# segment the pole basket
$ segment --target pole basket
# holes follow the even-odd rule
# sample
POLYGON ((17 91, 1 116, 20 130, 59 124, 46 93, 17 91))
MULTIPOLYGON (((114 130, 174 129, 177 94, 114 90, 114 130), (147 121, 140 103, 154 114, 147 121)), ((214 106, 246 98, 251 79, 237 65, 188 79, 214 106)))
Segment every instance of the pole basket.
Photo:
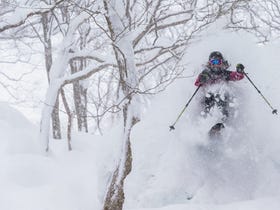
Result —
POLYGON ((170 127, 169 125, 170 131, 175 130, 175 129, 174 125, 171 125, 170 127))

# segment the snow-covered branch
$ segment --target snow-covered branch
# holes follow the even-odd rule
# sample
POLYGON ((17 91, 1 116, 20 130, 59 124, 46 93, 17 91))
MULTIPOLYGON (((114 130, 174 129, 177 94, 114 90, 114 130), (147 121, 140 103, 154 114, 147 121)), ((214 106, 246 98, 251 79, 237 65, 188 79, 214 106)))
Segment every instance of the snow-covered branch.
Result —
POLYGON ((109 67, 113 64, 105 63, 101 65, 96 67, 96 64, 91 65, 87 67, 82 71, 80 71, 69 76, 64 77, 62 80, 64 81, 62 85, 62 86, 68 84, 72 83, 76 81, 83 80, 88 78, 94 74, 99 72, 100 71, 109 67))
POLYGON ((46 7, 42 8, 31 8, 33 7, 27 8, 19 8, 14 11, 12 15, 5 20, 5 23, 2 23, 0 26, 0 33, 10 29, 16 28, 22 25, 30 18, 37 15, 41 15, 45 13, 49 12, 53 10, 60 4, 66 0, 60 0, 56 2, 52 5, 46 5, 46 7))

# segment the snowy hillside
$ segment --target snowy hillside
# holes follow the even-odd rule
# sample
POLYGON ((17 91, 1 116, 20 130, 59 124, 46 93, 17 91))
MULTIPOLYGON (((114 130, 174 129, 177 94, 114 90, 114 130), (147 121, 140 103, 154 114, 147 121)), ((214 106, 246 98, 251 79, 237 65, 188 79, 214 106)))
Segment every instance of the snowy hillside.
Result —
POLYGON ((0 130, 1 134, 0 149, 0 163, 1 167, 0 174, 0 209, 7 210, 17 210, 48 209, 52 210, 59 209, 70 209, 74 210, 81 209, 97 209, 94 195, 96 192, 96 172, 92 150, 92 145, 87 145, 88 139, 80 137, 83 142, 81 147, 75 146, 76 150, 70 153, 68 152, 66 144, 64 141, 53 142, 56 150, 45 155, 41 151, 38 140, 38 127, 32 124, 20 113, 6 104, 1 102, 0 107, 0 130))
MULTIPOLYGON (((279 85, 280 75, 279 71, 280 61, 276 52, 280 48, 280 43, 274 43, 266 46, 256 45, 250 36, 243 34, 221 33, 215 37, 210 31, 202 41, 196 43, 189 49, 185 59, 190 69, 185 73, 186 77, 177 81, 165 91, 154 98, 144 114, 141 122, 136 125, 132 133, 133 168, 125 183, 125 210, 260 210, 264 209, 275 210, 280 209, 280 143, 279 116, 272 115, 270 109, 252 85, 245 79, 230 85, 230 91, 233 91, 237 99, 236 108, 236 116, 223 132, 224 139, 219 142, 210 142, 206 134, 215 121, 216 117, 205 119, 200 116, 198 107, 200 93, 192 102, 176 125, 176 129, 170 133, 169 128, 195 90, 194 82, 197 74, 201 71, 201 66, 207 59, 209 52, 220 49, 235 69, 236 63, 242 63, 246 66, 245 70, 262 92, 276 108, 280 108, 279 85)), ((88 134, 75 134, 72 141, 73 151, 68 152, 66 140, 56 141, 52 140, 51 150, 48 155, 42 155, 37 136, 38 128, 33 125, 18 112, 6 104, 0 103, 0 130, 1 134, 0 149, 1 166, 0 175, 0 209, 7 210, 99 210, 103 201, 105 191, 119 154, 120 146, 118 140, 121 134, 121 126, 108 129, 102 137, 88 134)))
MULTIPOLYGON (((271 114, 271 110, 250 83, 246 79, 231 84, 231 88, 238 100, 237 116, 225 130, 223 142, 209 142, 207 132, 215 122, 216 118, 204 120, 197 111, 199 101, 197 97, 186 111, 176 126, 175 131, 169 132, 168 127, 175 119, 195 90, 194 82, 195 76, 180 81, 154 101, 142 121, 134 131, 133 140, 134 162, 133 172, 128 178, 126 185, 127 198, 126 207, 131 210, 136 207, 144 209, 150 207, 175 210, 180 209, 260 209, 267 204, 269 209, 279 209, 280 177, 280 168, 279 117, 271 114), (196 206, 197 203, 210 203, 210 206, 201 205, 196 206), (219 207, 213 207, 214 204, 226 204, 219 207), (268 199, 272 202, 262 199, 268 197, 273 197, 268 199), (177 206, 171 206, 174 204, 182 204, 177 206), (250 202, 243 202, 250 199, 250 202)), ((195 45, 188 56, 188 62, 195 61, 190 65, 190 69, 200 70, 203 60, 207 60, 208 52, 218 49, 224 53, 234 69, 236 64, 242 62, 246 67, 246 71, 262 91, 265 96, 278 106, 280 102, 279 97, 278 82, 270 77, 279 78, 279 73, 277 67, 280 63, 274 52, 275 45, 267 46, 256 46, 248 35, 235 35, 223 33, 219 36, 211 37, 195 45)))

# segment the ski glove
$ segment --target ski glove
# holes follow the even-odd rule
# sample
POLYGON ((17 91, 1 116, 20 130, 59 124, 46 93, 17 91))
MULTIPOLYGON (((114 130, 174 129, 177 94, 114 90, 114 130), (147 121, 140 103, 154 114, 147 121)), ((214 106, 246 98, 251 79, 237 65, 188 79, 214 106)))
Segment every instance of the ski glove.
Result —
POLYGON ((202 84, 204 84, 208 82, 210 78, 210 76, 206 73, 201 73, 199 78, 199 82, 202 84))
POLYGON ((245 68, 243 64, 237 64, 236 66, 236 70, 239 74, 240 73, 244 74, 245 73, 244 70, 245 68))

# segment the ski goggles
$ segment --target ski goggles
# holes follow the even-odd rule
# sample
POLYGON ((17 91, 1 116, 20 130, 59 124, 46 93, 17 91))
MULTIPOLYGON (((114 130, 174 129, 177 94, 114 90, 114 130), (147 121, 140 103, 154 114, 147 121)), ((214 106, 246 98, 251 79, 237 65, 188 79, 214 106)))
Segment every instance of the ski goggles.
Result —
POLYGON ((210 64, 214 65, 218 65, 222 64, 222 60, 220 59, 212 59, 208 62, 210 62, 210 64))

